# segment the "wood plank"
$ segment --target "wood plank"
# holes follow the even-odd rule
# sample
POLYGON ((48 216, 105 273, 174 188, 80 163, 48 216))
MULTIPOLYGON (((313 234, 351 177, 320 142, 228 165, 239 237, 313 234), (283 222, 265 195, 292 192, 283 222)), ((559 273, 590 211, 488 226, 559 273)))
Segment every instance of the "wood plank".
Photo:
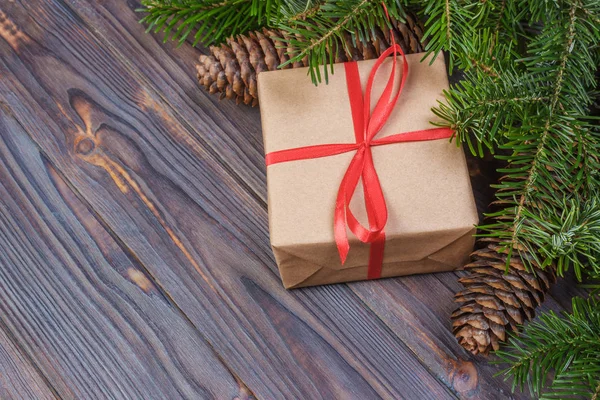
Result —
MULTIPOLYGON (((453 299, 456 292, 461 287, 457 280, 458 273, 451 272, 432 275, 421 275, 364 283, 355 284, 352 288, 365 303, 370 306, 403 341, 414 352, 419 355, 424 363, 430 367, 433 373, 446 379, 462 398, 497 399, 529 399, 529 393, 511 393, 510 385, 500 376, 494 377, 501 367, 490 363, 495 357, 472 356, 460 346, 451 333, 451 322, 449 317, 455 306, 453 299)), ((548 296, 540 311, 552 310, 559 313, 564 308, 552 296, 548 296)))
POLYGON ((16 121, 0 107, 0 266, 0 319, 12 337, 18 338, 20 346, 36 364, 59 396, 65 398, 127 397, 138 398, 229 398, 248 392, 227 369, 212 349, 133 258, 119 244, 69 188, 58 173, 39 151, 16 121))
POLYGON ((7 334, 0 325, 0 398, 7 400, 29 400, 55 399, 52 389, 35 368, 27 357, 7 334))
POLYGON ((265 204, 266 194, 264 182, 264 163, 256 163, 264 157, 260 121, 258 108, 236 105, 234 101, 221 100, 199 88, 196 79, 195 65, 200 55, 208 53, 208 49, 187 45, 177 46, 171 41, 163 44, 162 35, 153 35, 145 33, 145 27, 137 22, 145 14, 133 11, 141 7, 139 1, 106 0, 101 2, 90 2, 86 0, 62 0, 98 35, 122 57, 127 64, 132 64, 131 73, 155 86, 162 99, 178 112, 181 122, 187 123, 194 129, 190 132, 196 135, 222 159, 235 167, 236 172, 247 185, 245 189, 255 191, 255 195, 265 204), (216 121, 216 126, 203 121, 216 121))
POLYGON ((0 45, 3 56, 2 73, 11 78, 0 82, 0 89, 10 107, 56 167, 102 219, 166 290, 240 378, 261 398, 294 397, 398 398, 453 397, 444 383, 436 380, 411 352, 344 286, 286 293, 273 271, 274 265, 268 247, 264 206, 245 190, 238 177, 217 162, 220 156, 199 144, 196 135, 156 93, 154 89, 130 74, 130 64, 122 65, 120 57, 114 57, 60 4, 40 2, 25 11, 19 3, 5 11, 25 39, 15 45, 0 45), (380 353, 370 350, 370 333, 379 336, 379 345, 392 349, 385 364, 380 353), (336 297, 349 306, 347 314, 355 320, 341 321, 336 297), (313 292, 329 293, 325 304, 312 308, 313 292), (343 331, 344 324, 357 327, 354 332, 343 331), (51 27, 55 37, 41 27, 51 27), (149 99, 156 105, 148 109, 149 99), (327 322, 335 320, 340 328, 327 322))
MULTIPOLYGON (((138 79, 155 88, 156 94, 175 114, 180 123, 187 126, 190 134, 204 146, 216 155, 216 161, 221 161, 224 167, 234 173, 239 185, 252 194, 263 208, 266 207, 266 192, 264 182, 264 158, 260 120, 258 107, 237 106, 233 101, 221 100, 216 96, 199 89, 196 79, 195 64, 202 53, 209 53, 207 49, 200 47, 193 47, 188 44, 179 46, 172 42, 163 43, 162 38, 145 33, 145 27, 138 23, 143 14, 133 11, 142 7, 138 1, 107 0, 100 2, 90 2, 86 0, 63 0, 78 17, 82 18, 92 31, 102 39, 104 45, 112 48, 113 54, 130 67, 129 72, 138 79)), ((142 105, 155 112, 163 112, 156 104, 151 101, 142 105)))

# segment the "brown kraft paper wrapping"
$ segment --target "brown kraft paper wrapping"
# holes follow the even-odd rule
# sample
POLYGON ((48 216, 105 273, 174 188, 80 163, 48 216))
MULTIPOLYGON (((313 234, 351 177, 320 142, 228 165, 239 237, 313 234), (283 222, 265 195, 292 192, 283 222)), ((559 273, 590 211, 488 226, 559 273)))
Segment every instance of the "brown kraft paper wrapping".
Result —
MULTIPOLYGON (((464 154, 461 148, 445 139, 428 141, 390 144, 372 148, 374 162, 387 203, 388 217, 382 277, 387 277, 454 270, 464 265, 473 246, 473 236, 478 219, 464 154)), ((360 280, 366 279, 370 244, 361 243, 349 230, 350 250, 344 266, 340 261, 333 233, 334 206, 339 185, 355 152, 332 156, 274 164, 267 168, 269 223, 271 243, 284 286, 290 288, 360 280)), ((335 75, 329 77, 329 83, 315 86, 308 80, 306 67, 258 74, 258 84, 265 153, 299 147, 335 143, 355 143, 354 133, 344 68, 341 64, 335 66, 335 75)), ((439 120, 431 111, 443 97, 443 90, 449 88, 444 60, 440 56, 429 66, 429 59, 421 62, 422 54, 406 55, 409 71, 404 89, 394 111, 376 138, 404 132, 434 128, 431 123, 439 120)), ((372 99, 373 108, 388 79, 392 62, 387 59, 375 78, 372 99)), ((362 223, 368 226, 362 189, 359 184, 351 204, 352 211, 362 223)), ((363 90, 375 60, 358 62, 363 90)))

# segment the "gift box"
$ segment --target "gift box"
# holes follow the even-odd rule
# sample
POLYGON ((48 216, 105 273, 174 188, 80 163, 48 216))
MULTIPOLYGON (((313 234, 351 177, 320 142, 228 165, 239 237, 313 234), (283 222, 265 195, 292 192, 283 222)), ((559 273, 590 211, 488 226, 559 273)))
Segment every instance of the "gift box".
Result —
MULTIPOLYGON (((299 148, 326 149, 328 144, 348 144, 353 150, 311 158, 301 158, 272 163, 267 168, 268 203, 270 240, 284 286, 290 288, 353 281, 376 277, 387 277, 454 270, 464 265, 474 244, 473 236, 478 219, 463 150, 445 134, 443 138, 428 137, 396 143, 383 143, 384 139, 423 130, 438 132, 432 122, 440 121, 431 110, 443 99, 443 90, 448 88, 446 68, 442 57, 421 62, 423 54, 410 54, 404 59, 397 57, 398 75, 405 78, 401 95, 375 138, 380 141, 364 149, 354 128, 361 118, 349 95, 351 69, 345 64, 337 64, 327 84, 313 85, 308 77, 306 67, 261 73, 258 78, 258 86, 265 152, 268 156, 299 148), (361 241, 344 225, 342 234, 335 212, 340 201, 340 184, 346 177, 359 151, 364 155, 369 152, 387 210, 384 245, 361 241), (342 264, 340 238, 343 234, 347 235, 349 250, 342 264), (379 257, 380 270, 373 273, 373 258, 379 257)), ((392 56, 385 59, 362 61, 353 64, 357 88, 366 94, 369 76, 375 67, 380 67, 373 79, 370 103, 372 111, 380 98, 385 96, 394 64, 392 56)), ((349 201, 349 209, 343 212, 344 218, 351 212, 364 227, 378 226, 377 215, 369 217, 368 208, 378 202, 372 182, 363 186, 362 179, 349 201)), ((396 77, 393 82, 396 91, 401 81, 396 77)))

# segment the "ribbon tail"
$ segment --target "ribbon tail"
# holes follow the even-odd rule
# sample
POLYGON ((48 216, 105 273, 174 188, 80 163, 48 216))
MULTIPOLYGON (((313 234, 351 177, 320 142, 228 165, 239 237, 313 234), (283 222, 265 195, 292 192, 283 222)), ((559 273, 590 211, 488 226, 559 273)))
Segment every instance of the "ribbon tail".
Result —
POLYGON ((383 262, 384 251, 385 245, 385 233, 382 231, 378 237, 372 242, 370 246, 369 261, 367 275, 367 279, 376 279, 381 278, 383 262))
POLYGON ((345 213, 345 205, 342 197, 340 200, 341 188, 338 194, 338 198, 336 202, 334 217, 334 235, 336 244, 340 258, 342 266, 345 262, 350 248, 346 230, 345 213))

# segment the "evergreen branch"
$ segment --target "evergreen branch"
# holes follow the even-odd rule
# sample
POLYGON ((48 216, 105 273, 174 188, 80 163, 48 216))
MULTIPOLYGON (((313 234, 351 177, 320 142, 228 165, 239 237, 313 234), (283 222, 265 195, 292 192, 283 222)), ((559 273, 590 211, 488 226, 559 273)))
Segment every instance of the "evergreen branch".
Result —
POLYGON ((194 45, 201 41, 205 44, 218 43, 230 36, 246 32, 253 29, 257 29, 267 24, 270 19, 278 19, 280 15, 281 0, 142 0, 143 7, 136 11, 148 13, 139 21, 148 24, 147 32, 152 30, 156 33, 161 31, 165 32, 164 41, 171 39, 182 43, 194 32, 194 45))
POLYGON ((294 50, 289 53, 290 58, 280 67, 299 62, 306 59, 309 67, 309 72, 314 83, 320 83, 323 77, 327 82, 329 71, 333 70, 334 56, 341 48, 350 56, 347 40, 347 35, 354 41, 360 41, 364 44, 375 39, 376 29, 390 26, 383 4, 386 6, 392 18, 398 18, 403 15, 403 10, 398 0, 386 0, 382 2, 377 0, 325 0, 316 13, 309 19, 289 21, 277 27, 288 34, 280 40, 289 48, 294 50), (322 65, 323 76, 320 74, 322 65))
POLYGON ((563 89, 563 81, 568 57, 571 53, 573 40, 575 35, 575 17, 576 5, 573 3, 570 10, 569 28, 564 50, 558 67, 556 84, 554 92, 550 102, 550 106, 548 110, 548 116, 531 165, 529 173, 518 203, 518 207, 514 218, 514 222, 511 230, 512 234, 511 242, 512 248, 517 247, 520 221, 523 213, 524 207, 532 192, 531 189, 535 183, 538 176, 536 173, 540 163, 540 156, 543 152, 545 148, 547 139, 550 132, 550 127, 560 95, 563 89))
POLYGON ((460 53, 457 49, 461 47, 464 37, 472 38, 474 33, 472 22, 476 17, 473 11, 476 6, 476 2, 472 1, 460 2, 457 0, 429 0, 424 2, 422 14, 428 16, 425 27, 424 40, 429 42, 426 47, 427 54, 433 53, 436 55, 443 49, 449 52, 448 67, 451 72, 454 68, 456 55, 460 53))
POLYGON ((537 215, 527 210, 523 211, 524 222, 520 230, 528 239, 524 244, 532 258, 536 260, 539 265, 545 266, 555 262, 558 275, 563 275, 567 271, 572 268, 578 280, 582 281, 585 275, 592 277, 600 276, 600 192, 594 191, 589 199, 582 199, 577 194, 555 206, 548 206, 539 209, 537 215))
MULTIPOLYGON (((500 5, 499 15, 503 15, 507 5, 507 0, 502 0, 501 7, 500 5)), ((494 32, 500 32, 500 30, 503 20, 502 18, 498 18, 498 20, 495 27, 494 32)), ((495 46, 496 42, 494 42, 490 48, 489 52, 491 56, 492 53, 493 55, 493 50, 495 46)))
POLYGON ((319 12, 321 8, 324 3, 324 0, 313 0, 306 2, 305 8, 297 7, 296 9, 290 8, 282 10, 282 15, 285 19, 286 23, 291 24, 299 20, 305 20, 315 16, 319 12))
POLYGON ((451 30, 452 20, 452 16, 450 10, 450 0, 445 0, 445 14, 444 14, 446 22, 446 39, 447 39, 449 43, 451 43, 452 37, 451 30))
POLYGON ((308 41, 308 43, 304 49, 296 56, 298 61, 308 54, 315 51, 318 47, 323 45, 332 36, 337 34, 340 30, 345 28, 353 19, 364 13, 366 6, 371 5, 368 3, 372 0, 362 0, 354 6, 341 20, 337 21, 321 36, 308 41))
MULTIPOLYGON (((517 104, 524 105, 534 103, 542 102, 546 102, 551 99, 547 96, 524 96, 526 97, 504 98, 489 99, 485 101, 479 100, 475 102, 473 108, 481 107, 487 104, 503 105, 512 104, 517 104)), ((465 109, 468 110, 469 108, 465 109)))
MULTIPOLYGON (((468 69, 472 64, 468 47, 472 45, 472 40, 486 29, 501 37, 506 43, 511 42, 516 43, 516 39, 520 31, 519 24, 519 13, 514 0, 488 0, 484 1, 474 0, 412 0, 411 4, 422 7, 422 15, 428 17, 426 21, 424 39, 429 41, 426 50, 428 54, 433 53, 437 55, 441 50, 446 50, 448 54, 448 62, 449 70, 453 71, 455 64, 462 69, 468 69)), ((491 42, 486 50, 491 57, 497 42, 491 42)))
POLYGON ((597 390, 597 385, 600 380, 600 367, 597 362, 600 357, 600 299, 592 296, 587 299, 574 298, 572 302, 572 312, 559 316, 550 311, 539 316, 539 320, 528 325, 520 337, 512 336, 506 349, 496 352, 501 362, 510 364, 502 373, 513 378, 513 387, 523 389, 528 385, 532 395, 544 398, 558 398, 563 399, 574 396, 592 397, 597 390), (552 381, 549 390, 544 393, 543 389, 549 377, 552 381))
MULTIPOLYGON (((588 106, 592 103, 600 31, 593 20, 599 9, 597 0, 589 0, 585 13, 580 10, 581 2, 559 3, 562 9, 553 3, 523 1, 521 9, 507 0, 510 13, 534 19, 534 15, 544 18, 544 25, 536 36, 531 39, 527 57, 514 63, 513 38, 498 36, 485 38, 488 28, 482 27, 470 43, 462 47, 463 53, 456 58, 460 60, 476 60, 495 69, 496 76, 480 65, 467 65, 475 70, 465 75, 465 79, 446 94, 447 104, 441 104, 435 112, 456 131, 460 141, 467 143, 472 152, 482 154, 482 145, 492 149, 496 146, 509 152, 496 155, 498 159, 508 161, 508 167, 499 171, 506 175, 497 187, 497 196, 505 208, 488 216, 496 220, 480 228, 482 235, 500 238, 509 255, 515 251, 536 255, 543 248, 550 248, 530 227, 546 223, 556 223, 565 217, 560 211, 567 201, 586 202, 594 196, 590 191, 599 184, 598 155, 600 151, 598 130, 587 118, 588 106)), ((544 266, 556 261, 559 265, 568 267, 571 256, 554 251, 544 255, 538 264, 544 266)), ((573 237, 581 246, 581 262, 573 261, 576 274, 582 269, 582 262, 595 251, 583 238, 573 237)))
POLYGON ((499 76, 495 69, 492 65, 486 64, 472 56, 468 56, 469 61, 470 61, 472 66, 479 69, 485 73, 491 76, 491 77, 498 78, 499 76))
POLYGON ((600 395, 600 381, 598 381, 598 385, 595 390, 592 397, 591 396, 591 400, 598 400, 600 395))
POLYGON ((495 66, 498 71, 498 77, 488 74, 477 69, 466 73, 464 79, 451 90, 446 93, 446 102, 440 104, 433 112, 444 120, 444 124, 449 126, 455 131, 459 141, 466 143, 474 154, 484 155, 482 145, 491 150, 505 140, 508 131, 522 125, 522 121, 529 115, 539 115, 546 106, 549 96, 542 87, 530 77, 516 71, 511 67, 495 66), (473 140, 476 139, 476 145, 473 140))
POLYGON ((584 6, 582 5, 578 5, 578 8, 589 17, 592 22, 596 24, 600 25, 600 16, 594 14, 584 6))

